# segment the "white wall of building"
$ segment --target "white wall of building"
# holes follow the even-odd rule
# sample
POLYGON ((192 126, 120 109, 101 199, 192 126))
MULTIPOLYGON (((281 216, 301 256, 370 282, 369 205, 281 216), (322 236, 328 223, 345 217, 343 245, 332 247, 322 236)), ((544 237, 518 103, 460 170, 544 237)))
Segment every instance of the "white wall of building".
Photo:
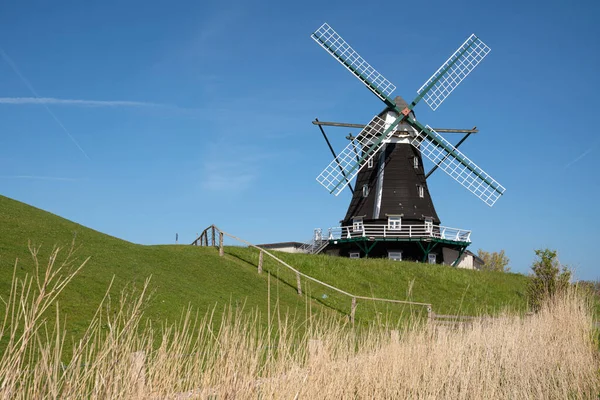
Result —
POLYGON ((284 252, 289 253, 303 253, 303 251, 301 249, 294 246, 282 246, 280 247, 270 246, 265 250, 272 250, 284 252))
MULTIPOLYGON (((471 269, 480 269, 481 267, 471 254, 464 252, 462 255, 458 264, 456 267, 458 268, 471 269)), ((455 250, 448 248, 443 248, 443 256, 445 264, 452 265, 458 256, 459 252, 455 250)))

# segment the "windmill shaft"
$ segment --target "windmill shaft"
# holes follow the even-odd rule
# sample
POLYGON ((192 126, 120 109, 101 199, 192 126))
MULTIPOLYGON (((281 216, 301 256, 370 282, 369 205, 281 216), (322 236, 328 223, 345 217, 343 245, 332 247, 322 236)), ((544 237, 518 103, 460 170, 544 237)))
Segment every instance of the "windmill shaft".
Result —
POLYGON ((329 191, 337 196, 345 187, 348 183, 345 178, 351 181, 356 175, 365 165, 365 162, 357 167, 355 143, 362 153, 370 149, 371 157, 382 147, 384 141, 372 148, 371 147, 386 128, 386 124, 384 120, 378 116, 375 116, 351 143, 348 144, 338 155, 317 177, 317 181, 329 191), (340 170, 341 166, 344 171, 340 170))
POLYGON ((472 129, 470 130, 466 129, 461 129, 435 128, 431 128, 433 129, 437 132, 442 133, 457 133, 472 134, 477 133, 480 131, 477 129, 472 129))
MULTIPOLYGON (((316 120, 311 122, 315 125, 322 126, 344 127, 353 128, 358 128, 363 129, 366 125, 362 124, 342 123, 338 122, 334 122, 320 121, 316 120)), ((459 133, 470 134, 477 133, 480 131, 477 129, 463 129, 441 128, 433 128, 436 132, 443 133, 459 133)))
MULTIPOLYGON (((430 175, 431 176, 433 172, 435 172, 438 168, 450 155, 448 154, 439 162, 426 174, 425 179, 428 179, 430 175)), ((467 133, 454 147, 457 148, 469 137, 471 133, 467 133)), ((438 130, 434 128, 434 130, 438 131, 439 132, 438 130)))
MULTIPOLYGON (((337 160, 337 156, 328 139, 321 125, 319 125, 319 128, 335 160, 337 160)), ((351 184, 346 175, 341 165, 340 166, 338 162, 338 166, 344 177, 346 181, 351 192, 354 193, 354 191, 351 184)), ((318 119, 315 119, 315 122, 319 122, 318 119)))
POLYGON ((342 123, 336 122, 332 122, 318 121, 316 120, 312 122, 315 126, 316 125, 330 126, 339 127, 360 128, 361 129, 365 127, 367 125, 361 124, 342 123))

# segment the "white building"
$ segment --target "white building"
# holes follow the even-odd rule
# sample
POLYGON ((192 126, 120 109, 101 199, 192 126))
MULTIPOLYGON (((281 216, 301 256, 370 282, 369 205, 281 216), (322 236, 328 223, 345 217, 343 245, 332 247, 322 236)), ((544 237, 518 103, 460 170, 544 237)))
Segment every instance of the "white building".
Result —
MULTIPOLYGON (((484 261, 476 255, 467 249, 462 255, 456 267, 459 268, 481 270, 484 264, 484 261)), ((448 260, 447 264, 451 265, 455 261, 458 256, 459 252, 455 250, 449 248, 443 247, 443 256, 444 260, 448 260)))
POLYGON ((268 250, 272 250, 284 252, 289 253, 306 253, 306 244, 298 242, 280 242, 278 243, 263 244, 259 244, 256 246, 268 250))

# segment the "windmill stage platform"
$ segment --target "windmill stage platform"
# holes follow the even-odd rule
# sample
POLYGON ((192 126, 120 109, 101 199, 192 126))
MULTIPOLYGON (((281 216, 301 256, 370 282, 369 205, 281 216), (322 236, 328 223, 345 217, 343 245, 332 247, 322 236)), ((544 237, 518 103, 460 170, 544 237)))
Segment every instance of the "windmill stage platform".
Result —
POLYGON ((313 239, 302 247, 301 251, 312 254, 321 253, 336 256, 355 258, 365 257, 388 258, 396 260, 410 260, 433 263, 444 261, 449 264, 456 265, 467 248, 471 243, 471 231, 437 225, 424 224, 414 225, 391 226, 387 224, 357 224, 353 225, 329 228, 324 236, 322 229, 315 229, 313 239), (395 243, 399 244, 395 250, 395 243))

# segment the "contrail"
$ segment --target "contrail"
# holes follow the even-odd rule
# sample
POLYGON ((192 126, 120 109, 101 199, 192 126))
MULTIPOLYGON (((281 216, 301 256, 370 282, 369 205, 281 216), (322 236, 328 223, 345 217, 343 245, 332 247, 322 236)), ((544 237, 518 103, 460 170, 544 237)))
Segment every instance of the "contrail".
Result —
POLYGON ((40 104, 65 105, 79 106, 100 107, 173 107, 163 104, 132 101, 114 101, 94 100, 72 99, 66 99, 34 97, 0 97, 0 104, 24 105, 33 104, 39 105, 40 104))
POLYGON ((62 181, 78 181, 87 180, 87 178, 78 178, 62 177, 44 176, 22 175, 16 175, 14 176, 0 176, 0 179, 22 179, 39 180, 62 181))
POLYGON ((593 151, 596 146, 596 144, 594 144, 584 152, 576 158, 567 164, 565 165, 565 169, 576 163, 582 159, 586 156, 591 152, 593 151))
MULTIPOLYGON (((40 98, 40 97, 35 90, 28 80, 24 77, 16 65, 8 55, 4 51, 1 47, 0 49, 0 54, 5 61, 10 65, 14 72, 18 75, 21 80, 28 88, 35 98, 40 98)), ((87 154, 79 144, 54 113, 50 109, 46 103, 40 103, 52 117, 61 128, 76 146, 87 159, 91 161, 90 157, 87 154)))

